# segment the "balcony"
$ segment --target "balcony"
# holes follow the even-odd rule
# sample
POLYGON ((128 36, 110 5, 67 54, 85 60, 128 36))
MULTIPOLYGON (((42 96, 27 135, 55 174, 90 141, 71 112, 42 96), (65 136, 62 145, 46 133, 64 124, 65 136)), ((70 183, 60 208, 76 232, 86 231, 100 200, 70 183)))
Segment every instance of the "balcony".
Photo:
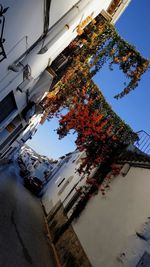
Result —
POLYGON ((138 132, 137 133, 139 138, 140 139, 133 144, 142 152, 150 156, 150 135, 144 131, 142 130, 138 132))
POLYGON ((120 5, 121 5, 123 1, 121 0, 113 0, 110 5, 107 11, 108 11, 108 12, 112 17, 118 9, 120 5))

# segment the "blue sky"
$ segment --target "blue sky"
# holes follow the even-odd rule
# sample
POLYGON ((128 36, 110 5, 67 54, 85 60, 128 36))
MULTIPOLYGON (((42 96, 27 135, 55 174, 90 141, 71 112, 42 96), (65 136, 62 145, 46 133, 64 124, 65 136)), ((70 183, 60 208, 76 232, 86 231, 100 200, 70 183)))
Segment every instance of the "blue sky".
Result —
MULTIPOLYGON (((121 71, 118 70, 117 67, 113 71, 109 71, 107 65, 94 77, 94 80, 100 88, 106 98, 116 113, 128 124, 132 127, 135 132, 142 129, 150 133, 150 74, 150 70, 144 74, 138 87, 132 92, 123 98, 119 100, 114 99, 113 96, 119 91, 123 88, 125 79, 121 71)), ((116 24, 116 27, 121 36, 136 47, 145 58, 150 58, 150 13, 149 15, 150 7, 150 0, 132 0, 130 4, 126 10, 120 18, 116 24)), ((38 131, 28 143, 32 147, 39 153, 50 157, 57 158, 62 155, 75 149, 74 141, 76 136, 70 135, 62 140, 58 140, 58 136, 54 130, 58 127, 58 123, 57 119, 53 119, 52 122, 47 122, 43 125, 39 127, 38 131)))

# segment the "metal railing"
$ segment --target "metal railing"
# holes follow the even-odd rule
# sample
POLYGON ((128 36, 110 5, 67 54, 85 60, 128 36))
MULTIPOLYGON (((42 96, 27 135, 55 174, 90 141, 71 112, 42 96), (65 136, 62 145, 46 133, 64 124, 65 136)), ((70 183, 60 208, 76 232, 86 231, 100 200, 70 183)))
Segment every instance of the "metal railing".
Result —
POLYGON ((6 57, 6 55, 3 44, 4 44, 5 40, 3 37, 4 30, 5 20, 5 16, 4 16, 6 12, 8 9, 8 7, 4 8, 3 8, 2 4, 0 4, 0 62, 2 62, 6 57))
POLYGON ((150 155, 150 135, 143 130, 142 130, 138 132, 137 132, 139 139, 139 140, 134 143, 135 146, 144 153, 148 155, 150 155))

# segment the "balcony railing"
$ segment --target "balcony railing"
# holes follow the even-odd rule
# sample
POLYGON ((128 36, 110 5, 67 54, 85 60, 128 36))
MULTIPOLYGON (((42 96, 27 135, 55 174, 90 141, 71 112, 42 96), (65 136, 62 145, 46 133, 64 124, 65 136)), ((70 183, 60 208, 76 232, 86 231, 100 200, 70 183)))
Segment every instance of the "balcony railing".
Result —
POLYGON ((2 4, 0 4, 0 62, 1 62, 7 57, 5 52, 4 45, 5 39, 3 37, 4 29, 5 21, 5 17, 4 15, 8 9, 8 6, 7 8, 3 8, 2 4))
POLYGON ((112 16, 113 16, 119 7, 123 2, 122 0, 113 0, 108 8, 107 12, 112 16))
POLYGON ((138 132, 137 133, 139 137, 139 140, 134 143, 135 146, 144 153, 148 155, 150 155, 150 135, 144 131, 142 130, 138 132))

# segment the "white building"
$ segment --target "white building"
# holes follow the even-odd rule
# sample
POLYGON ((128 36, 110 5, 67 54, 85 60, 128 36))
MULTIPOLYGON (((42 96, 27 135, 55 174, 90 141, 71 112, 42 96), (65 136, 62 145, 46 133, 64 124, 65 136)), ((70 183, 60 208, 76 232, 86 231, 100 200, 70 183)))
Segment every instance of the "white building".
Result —
POLYGON ((80 177, 78 173, 76 171, 79 167, 81 162, 81 158, 83 154, 76 150, 75 151, 66 156, 62 159, 59 160, 52 173, 50 177, 50 181, 46 186, 44 189, 43 193, 42 202, 44 207, 47 214, 51 211, 60 200, 62 204, 64 202, 64 206, 68 203, 71 198, 75 193, 75 189, 77 185, 83 177, 80 177))
MULTIPOLYGON (((46 69, 69 44, 77 35, 77 28, 89 15, 93 18, 102 12, 104 16, 112 20, 113 24, 116 21, 127 6, 130 0, 70 0, 42 0, 28 0, 24 1, 16 0, 2 0, 0 6, 0 18, 1 22, 0 27, 1 32, 0 36, 0 127, 0 158, 5 157, 14 151, 15 147, 20 147, 21 144, 20 139, 25 140, 32 135, 32 128, 34 121, 38 119, 33 115, 43 113, 40 109, 39 103, 49 91, 53 80, 53 74, 50 74, 46 69)), ((38 118, 40 122, 40 115, 38 118)))
POLYGON ((46 182, 55 165, 55 162, 47 157, 46 156, 42 156, 35 152, 32 148, 27 145, 23 145, 20 150, 18 160, 20 160, 20 169, 22 164, 23 164, 23 167, 29 172, 31 176, 36 177, 41 180, 41 181, 46 182))
MULTIPOLYGON (((126 176, 118 175, 112 182, 109 191, 104 198, 100 193, 90 200, 80 219, 73 223, 73 227, 93 267, 100 267, 104 266, 111 267, 119 267, 123 266, 127 267, 136 266, 150 266, 150 222, 149 218, 150 214, 149 202, 150 194, 150 161, 142 160, 137 157, 135 159, 131 159, 130 164, 130 169, 126 176), (148 261, 144 263, 145 253, 149 257, 148 261)), ((124 158, 124 163, 129 161, 129 156, 127 156, 126 161, 124 158)))
MULTIPOLYGON (((115 176, 111 174, 111 179, 110 188, 104 196, 100 192, 90 199, 86 207, 78 219, 73 222, 73 229, 79 240, 81 245, 93 267, 131 267, 135 266, 139 267, 143 266, 150 267, 150 209, 149 205, 150 195, 150 157, 141 153, 135 149, 124 151, 115 163, 118 166, 123 166, 119 174, 115 176)), ((46 213, 51 215, 59 206, 63 207, 69 218, 75 206, 82 196, 78 193, 78 189, 83 185, 87 186, 85 177, 82 177, 74 171, 79 165, 82 155, 76 151, 59 162, 60 168, 58 165, 51 180, 47 186, 44 194, 42 200, 46 213)))

